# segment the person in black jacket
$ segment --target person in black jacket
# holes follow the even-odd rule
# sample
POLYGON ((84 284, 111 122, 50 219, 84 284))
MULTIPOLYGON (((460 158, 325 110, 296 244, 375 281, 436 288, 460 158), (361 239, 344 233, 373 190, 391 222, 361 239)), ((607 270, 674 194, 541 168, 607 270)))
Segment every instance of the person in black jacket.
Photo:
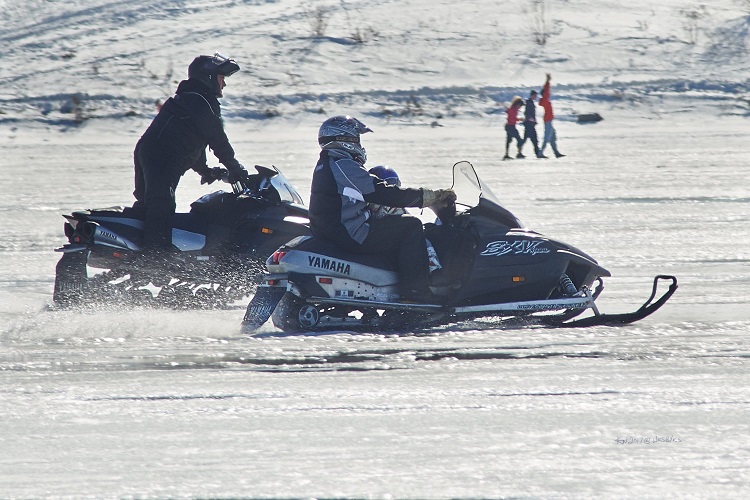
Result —
POLYGON ((538 138, 536 130, 536 110, 535 101, 537 98, 537 92, 533 89, 530 93, 529 97, 525 102, 524 120, 523 124, 524 128, 524 136, 518 150, 517 158, 525 158, 521 151, 521 149, 528 139, 534 148, 534 152, 537 158, 546 158, 539 149, 538 138))
POLYGON ((401 285, 400 294, 406 299, 424 299, 430 297, 427 248, 421 219, 408 215, 388 215, 381 218, 373 218, 368 204, 372 203, 392 207, 430 207, 434 210, 454 202, 457 197, 452 190, 438 190, 406 188, 390 185, 369 172, 364 166, 367 158, 366 151, 360 142, 360 134, 373 131, 357 119, 347 116, 335 116, 324 121, 319 130, 318 141, 322 150, 313 174, 309 212, 312 233, 316 237, 331 241, 346 250, 355 253, 379 253, 390 257, 395 264, 401 285))
POLYGON ((207 166, 206 149, 207 145, 221 163, 228 169, 230 183, 247 177, 247 172, 235 157, 235 153, 224 130, 218 98, 223 97, 225 78, 238 71, 239 67, 235 61, 217 54, 213 56, 200 55, 188 66, 188 79, 179 83, 175 96, 166 101, 136 145, 134 153, 135 175, 134 208, 145 209, 144 250, 148 252, 171 251, 171 220, 176 208, 175 191, 181 177, 187 170, 192 169, 201 175, 202 183, 210 183, 222 176, 224 170, 218 167, 211 169, 207 166))

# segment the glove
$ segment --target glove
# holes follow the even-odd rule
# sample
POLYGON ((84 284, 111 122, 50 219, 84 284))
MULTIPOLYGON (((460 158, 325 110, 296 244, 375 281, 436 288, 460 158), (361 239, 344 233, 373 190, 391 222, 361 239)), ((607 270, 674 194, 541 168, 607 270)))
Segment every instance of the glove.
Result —
POLYGON ((231 169, 228 173, 228 179, 229 183, 233 184, 237 182, 244 181, 248 180, 249 174, 243 165, 239 165, 238 167, 231 169))
POLYGON ((423 200, 422 207, 428 207, 436 209, 447 207, 456 201, 456 195, 454 191, 450 189, 430 190, 423 187, 423 200))
POLYGON ((201 176, 201 184, 212 184, 214 181, 219 180, 226 176, 227 176, 227 170, 221 167, 213 167, 204 172, 201 176))
POLYGON ((437 191, 431 190, 423 187, 422 192, 423 190, 422 196, 423 194, 422 208, 428 207, 432 205, 436 201, 438 196, 437 191))

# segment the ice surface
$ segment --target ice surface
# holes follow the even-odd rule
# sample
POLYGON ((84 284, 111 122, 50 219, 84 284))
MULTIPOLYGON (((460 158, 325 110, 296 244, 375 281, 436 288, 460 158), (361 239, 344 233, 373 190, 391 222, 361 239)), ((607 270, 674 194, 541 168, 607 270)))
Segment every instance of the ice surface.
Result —
MULTIPOLYGON (((470 498, 525 497, 738 498, 750 496, 750 341, 750 194, 747 12, 731 1, 714 2, 701 14, 697 43, 689 44, 684 2, 548 2, 552 36, 544 48, 530 42, 525 3, 413 1, 320 2, 332 9, 325 37, 311 35, 311 4, 295 1, 203 2, 55 2, 6 0, 0 10, 0 40, 11 47, 0 56, 0 471, 0 497, 147 498, 247 497, 470 498), (132 148, 149 121, 155 99, 169 96, 186 60, 217 49, 236 57, 245 70, 230 79, 225 102, 227 130, 243 162, 277 165, 308 200, 311 169, 317 156, 316 129, 324 115, 342 112, 358 113, 376 132, 365 137, 370 163, 396 167, 405 186, 448 187, 453 162, 470 160, 506 206, 532 229, 582 248, 613 273, 598 303, 604 313, 633 311, 648 295, 654 274, 676 274, 681 287, 667 305, 648 319, 627 327, 582 329, 500 328, 492 319, 447 326, 424 332, 281 334, 268 323, 252 338, 238 333, 244 310, 176 311, 139 309, 50 310, 57 246, 64 243, 62 212, 132 203, 132 148), (559 145, 567 158, 503 162, 502 106, 508 98, 540 86, 545 72, 552 72, 559 145), (74 92, 86 93, 83 120, 60 110, 74 92), (575 123, 577 112, 599 112, 605 120, 588 126, 575 123), (378 31, 361 44, 350 41, 352 29, 378 31)), ((209 190, 188 173, 177 191, 179 210, 209 190)))

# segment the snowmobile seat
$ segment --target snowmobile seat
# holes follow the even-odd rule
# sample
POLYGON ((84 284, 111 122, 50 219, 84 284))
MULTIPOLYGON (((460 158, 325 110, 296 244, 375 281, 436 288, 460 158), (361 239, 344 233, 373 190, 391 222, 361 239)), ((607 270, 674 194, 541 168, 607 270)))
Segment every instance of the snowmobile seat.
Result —
POLYGON ((126 209, 121 206, 111 206, 113 207, 99 208, 89 209, 72 212, 72 216, 79 216, 89 217, 93 215, 105 217, 109 216, 112 217, 121 217, 126 209))
POLYGON ((380 254, 360 254, 346 251, 342 249, 335 243, 317 238, 311 237, 302 242, 296 249, 311 252, 318 253, 335 258, 389 271, 395 271, 396 269, 390 259, 380 254))

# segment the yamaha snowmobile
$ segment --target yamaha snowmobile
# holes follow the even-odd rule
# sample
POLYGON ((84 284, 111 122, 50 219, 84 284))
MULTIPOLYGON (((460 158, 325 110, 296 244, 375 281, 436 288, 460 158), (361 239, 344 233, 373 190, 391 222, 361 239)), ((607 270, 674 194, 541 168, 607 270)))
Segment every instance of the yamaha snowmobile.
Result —
POLYGON ((308 236, 298 237, 279 248, 266 262, 267 272, 248 307, 243 321, 243 332, 252 333, 270 318, 278 329, 293 332, 338 328, 378 331, 434 325, 484 317, 503 319, 517 318, 524 323, 565 326, 618 325, 640 320, 660 308, 677 289, 677 279, 672 276, 659 275, 654 278, 652 295, 636 312, 612 315, 600 314, 595 301, 603 289, 603 279, 611 274, 590 256, 576 248, 525 228, 511 212, 505 209, 469 163, 464 161, 453 166, 453 188, 457 195, 456 206, 437 212, 439 224, 425 224, 425 234, 436 250, 442 269, 433 272, 432 296, 423 301, 405 300, 399 296, 398 278, 393 266, 382 255, 357 255, 346 252, 327 242, 308 236), (670 288, 654 301, 662 280, 671 281, 670 288), (594 314, 575 319, 587 310, 594 314))
POLYGON ((172 252, 152 259, 142 252, 145 211, 130 207, 117 207, 79 211, 65 216, 64 230, 69 243, 55 250, 64 253, 57 265, 53 301, 58 306, 84 305, 91 303, 114 302, 185 308, 205 308, 224 307, 251 294, 257 284, 267 257, 282 244, 298 236, 310 234, 307 210, 300 195, 278 169, 256 166, 256 173, 232 184, 232 193, 221 190, 205 195, 192 203, 189 213, 176 213, 172 220, 172 252))

